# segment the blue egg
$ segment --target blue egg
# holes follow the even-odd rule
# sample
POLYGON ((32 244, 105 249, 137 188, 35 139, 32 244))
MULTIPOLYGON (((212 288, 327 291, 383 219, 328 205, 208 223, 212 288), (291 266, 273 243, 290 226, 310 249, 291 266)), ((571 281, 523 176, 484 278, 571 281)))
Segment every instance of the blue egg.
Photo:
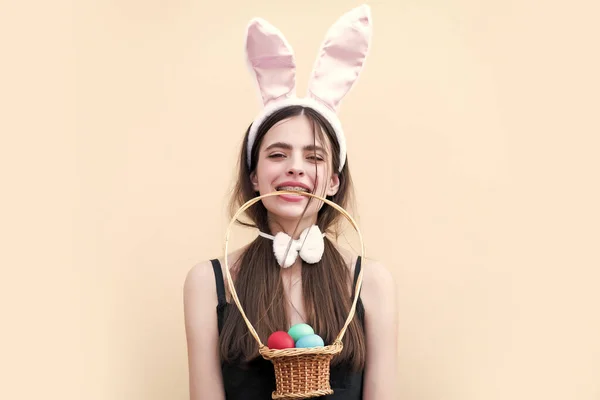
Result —
POLYGON ((296 343, 296 348, 305 348, 320 347, 324 347, 324 342, 322 338, 318 335, 314 334, 310 334, 312 335, 307 335, 300 338, 296 343))

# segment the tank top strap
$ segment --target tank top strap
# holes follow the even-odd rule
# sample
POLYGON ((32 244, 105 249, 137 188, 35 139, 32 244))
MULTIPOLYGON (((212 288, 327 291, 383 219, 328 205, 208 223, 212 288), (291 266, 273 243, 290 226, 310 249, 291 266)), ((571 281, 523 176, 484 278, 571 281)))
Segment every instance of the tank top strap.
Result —
POLYGON ((224 281, 222 272, 221 265, 218 259, 212 259, 211 261, 215 277, 216 285, 218 300, 218 306, 221 307, 226 304, 226 297, 225 292, 224 281))
MULTIPOLYGON (((355 267, 353 283, 352 290, 352 299, 354 299, 355 294, 356 282, 357 284, 359 273, 360 275, 362 260, 360 254, 357 258, 357 259, 355 267)), ((359 290, 358 296, 360 296, 360 292, 359 290)))

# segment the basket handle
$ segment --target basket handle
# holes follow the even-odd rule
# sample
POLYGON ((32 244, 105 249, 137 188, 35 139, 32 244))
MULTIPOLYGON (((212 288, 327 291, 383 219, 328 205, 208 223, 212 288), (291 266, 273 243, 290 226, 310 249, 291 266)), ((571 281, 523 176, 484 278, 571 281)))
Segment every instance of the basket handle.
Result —
MULTIPOLYGON (((297 194, 315 198, 331 206, 344 215, 357 232, 361 243, 361 253, 363 260, 365 255, 365 251, 363 239, 361 233, 355 220, 351 217, 347 211, 337 204, 320 196, 311 193, 299 191, 289 191, 283 190, 269 193, 255 197, 243 204, 238 210, 231 220, 226 233, 224 258, 226 267, 226 272, 229 290, 249 330, 261 348, 266 347, 261 341, 256 331, 248 319, 241 305, 230 274, 230 270, 228 260, 228 248, 230 232, 235 222, 241 214, 247 210, 248 208, 264 198, 284 194, 297 194)), ((355 313, 356 306, 362 284, 362 280, 364 268, 361 268, 356 284, 353 302, 348 316, 343 327, 333 343, 340 344, 343 337, 355 313)))

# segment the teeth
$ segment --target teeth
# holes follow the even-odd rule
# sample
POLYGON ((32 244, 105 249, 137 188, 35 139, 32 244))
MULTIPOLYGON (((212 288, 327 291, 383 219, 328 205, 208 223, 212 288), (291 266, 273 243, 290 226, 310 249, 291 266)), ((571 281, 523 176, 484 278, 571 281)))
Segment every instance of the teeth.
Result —
POLYGON ((279 186, 278 190, 298 191, 308 192, 308 190, 302 187, 284 186, 280 187, 279 186))

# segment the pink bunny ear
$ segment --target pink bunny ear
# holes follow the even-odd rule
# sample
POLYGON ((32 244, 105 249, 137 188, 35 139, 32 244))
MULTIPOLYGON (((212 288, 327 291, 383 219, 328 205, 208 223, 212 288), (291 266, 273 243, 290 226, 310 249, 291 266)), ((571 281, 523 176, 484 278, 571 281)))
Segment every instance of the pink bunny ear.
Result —
POLYGON ((295 88, 296 66, 292 49, 283 35, 278 29, 263 19, 255 18, 248 24, 245 48, 248 65, 254 73, 264 105, 284 97, 289 97, 295 95, 295 88))
POLYGON ((369 49, 372 30, 370 8, 366 5, 362 5, 346 13, 333 24, 327 33, 316 61, 308 86, 308 96, 320 101, 334 112, 338 109, 339 103, 351 88, 359 76, 369 49))

